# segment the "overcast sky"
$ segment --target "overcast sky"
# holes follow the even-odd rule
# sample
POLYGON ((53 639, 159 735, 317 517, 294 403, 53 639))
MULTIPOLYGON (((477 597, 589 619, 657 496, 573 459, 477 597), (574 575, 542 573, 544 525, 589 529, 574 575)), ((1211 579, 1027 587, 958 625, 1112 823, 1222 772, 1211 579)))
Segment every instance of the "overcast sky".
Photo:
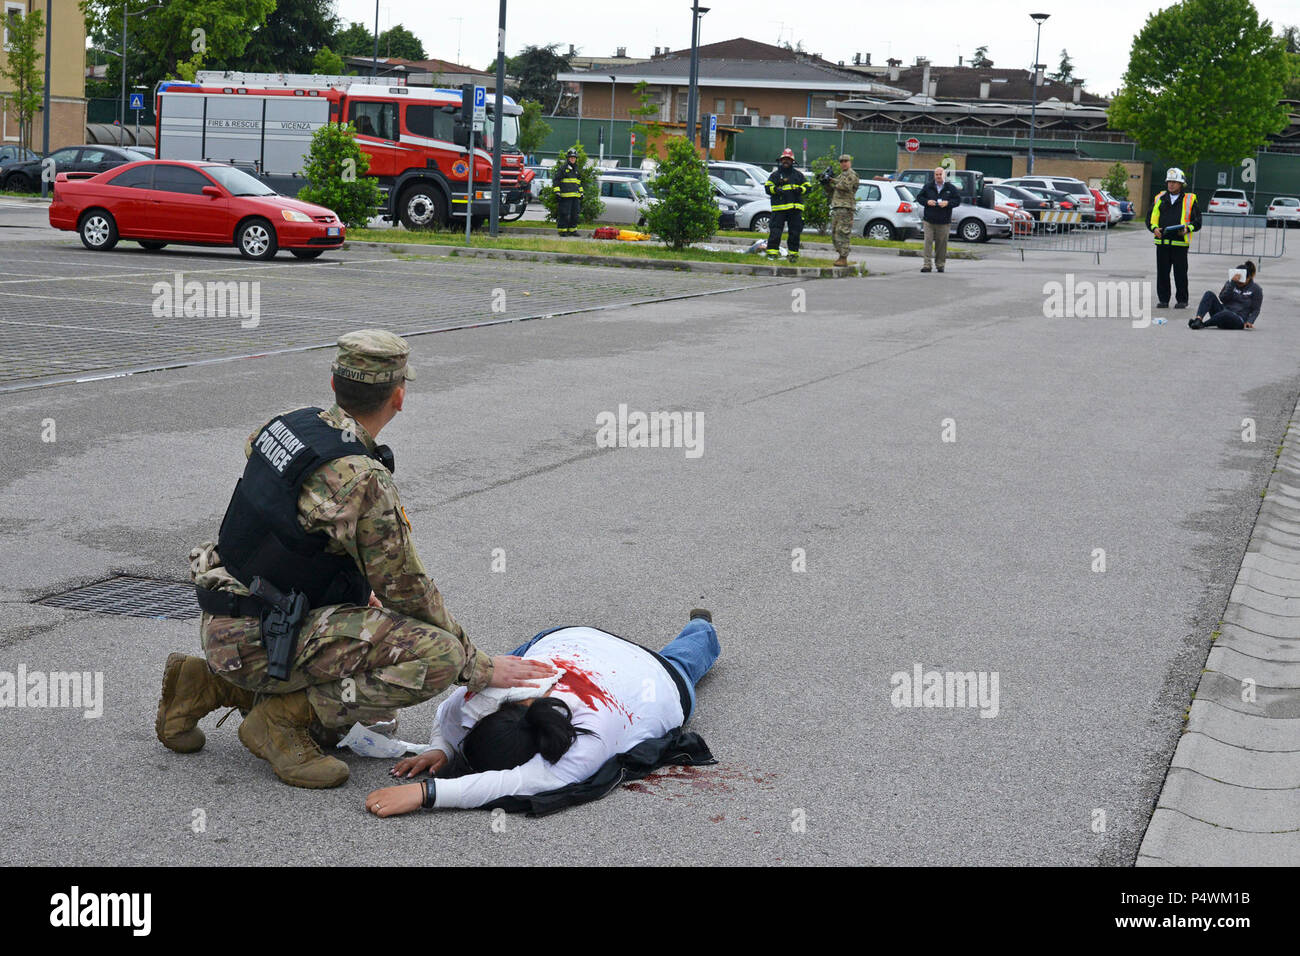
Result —
MULTIPOLYGON (((785 0, 702 0, 711 10, 702 18, 701 43, 744 37, 769 43, 802 41, 805 50, 851 64, 853 53, 870 53, 873 65, 895 56, 909 65, 924 54, 936 65, 955 65, 960 54, 967 63, 977 47, 985 44, 996 67, 1031 67, 1036 28, 1028 13, 1042 11, 1051 15, 1043 26, 1040 60, 1056 71, 1062 47, 1067 49, 1088 90, 1106 96, 1118 87, 1127 64, 1131 40, 1152 12, 1173 4, 1148 0, 1093 0, 1069 3, 1051 0, 1038 6, 1011 0, 941 0, 912 7, 892 2, 867 4, 861 0, 816 0, 796 4, 785 0)), ((682 0, 661 3, 623 0, 562 5, 516 0, 509 4, 506 44, 511 55, 528 45, 572 44, 585 55, 612 56, 618 46, 626 46, 628 56, 649 56, 657 45, 681 50, 690 46, 691 4, 682 0)), ((420 38, 430 56, 482 67, 495 57, 498 3, 482 0, 456 5, 430 4, 425 0, 379 0, 380 31, 400 22, 420 38)), ((1295 0, 1255 0, 1261 17, 1278 26, 1300 22, 1300 4, 1295 0)), ((375 24, 374 0, 337 0, 336 10, 342 19, 375 24)))

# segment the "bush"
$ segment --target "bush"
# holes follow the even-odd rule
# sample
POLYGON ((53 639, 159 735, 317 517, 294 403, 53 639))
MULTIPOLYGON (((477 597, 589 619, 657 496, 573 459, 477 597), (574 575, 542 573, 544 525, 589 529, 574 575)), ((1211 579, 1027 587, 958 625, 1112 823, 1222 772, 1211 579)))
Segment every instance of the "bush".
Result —
POLYGON ((693 243, 710 238, 718 229, 719 211, 706 167, 691 143, 683 137, 671 137, 666 144, 667 158, 660 162, 657 168, 658 175, 650 182, 650 190, 659 201, 646 211, 647 228, 662 239, 670 248, 679 250, 693 243))
POLYGON ((356 143, 354 127, 350 124, 327 123, 314 133, 304 170, 308 183, 299 193, 298 198, 333 210, 348 228, 364 227, 375 214, 383 196, 375 179, 365 176, 369 167, 369 159, 356 143))
POLYGON ((1117 161, 1108 171, 1107 175, 1103 180, 1100 187, 1101 190, 1109 193, 1117 199, 1122 200, 1129 200, 1128 172, 1125 166, 1117 161))
MULTIPOLYGON (((583 190, 579 216, 579 223, 590 223, 598 220, 604 208, 604 204, 600 197, 600 189, 598 179, 599 171, 594 161, 589 159, 581 143, 575 143, 573 147, 577 152, 578 168, 583 190)), ((549 182, 539 191, 539 199, 547 210, 546 221, 556 222, 558 197, 553 186, 549 182)), ((565 157, 562 153, 557 159, 557 165, 564 163, 565 157)))
POLYGON ((803 220, 805 228, 815 229, 820 233, 825 234, 829 225, 830 219, 829 195, 820 178, 824 171, 829 170, 834 174, 839 173, 838 154, 833 147, 825 155, 815 158, 811 164, 812 173, 811 184, 805 196, 803 220))

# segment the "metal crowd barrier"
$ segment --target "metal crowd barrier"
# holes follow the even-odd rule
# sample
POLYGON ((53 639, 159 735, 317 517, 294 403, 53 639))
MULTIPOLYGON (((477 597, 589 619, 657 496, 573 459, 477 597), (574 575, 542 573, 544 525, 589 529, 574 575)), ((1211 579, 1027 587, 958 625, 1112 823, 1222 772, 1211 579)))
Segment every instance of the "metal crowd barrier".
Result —
POLYGON ((1022 262, 1027 251, 1078 253, 1095 256, 1096 263, 1100 265, 1100 255, 1106 252, 1108 247, 1108 223, 1083 222, 1078 211, 1047 210, 1041 212, 1039 218, 1034 219, 1032 231, 1020 232, 1013 231, 1013 244, 1019 248, 1022 262))
POLYGON ((1212 213, 1202 215, 1202 228, 1192 233, 1189 254, 1216 255, 1226 255, 1241 259, 1277 258, 1283 256, 1287 228, 1269 228, 1266 216, 1251 215, 1247 216, 1212 213))

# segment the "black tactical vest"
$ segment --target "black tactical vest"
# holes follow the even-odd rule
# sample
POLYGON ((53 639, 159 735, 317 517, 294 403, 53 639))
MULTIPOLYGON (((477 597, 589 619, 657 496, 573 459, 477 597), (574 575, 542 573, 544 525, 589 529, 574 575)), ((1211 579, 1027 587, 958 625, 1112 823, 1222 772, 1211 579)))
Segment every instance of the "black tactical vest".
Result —
POLYGON ((344 433, 319 418, 320 408, 305 408, 274 418, 257 434, 242 479, 237 483, 219 532, 218 551, 223 565, 246 587, 259 575, 282 591, 296 590, 305 594, 311 608, 340 604, 366 605, 372 588, 352 557, 326 553, 327 535, 305 533, 298 520, 297 499, 301 485, 316 469, 334 459, 355 454, 378 458, 357 438, 346 442, 344 433))

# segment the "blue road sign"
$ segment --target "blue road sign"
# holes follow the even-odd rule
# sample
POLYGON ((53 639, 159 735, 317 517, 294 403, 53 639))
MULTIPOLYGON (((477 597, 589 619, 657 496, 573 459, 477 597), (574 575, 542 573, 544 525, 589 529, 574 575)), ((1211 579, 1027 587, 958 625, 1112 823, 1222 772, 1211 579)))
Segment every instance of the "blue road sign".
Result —
POLYGON ((129 108, 133 110, 141 110, 145 109, 144 98, 144 93, 130 93, 129 108))

